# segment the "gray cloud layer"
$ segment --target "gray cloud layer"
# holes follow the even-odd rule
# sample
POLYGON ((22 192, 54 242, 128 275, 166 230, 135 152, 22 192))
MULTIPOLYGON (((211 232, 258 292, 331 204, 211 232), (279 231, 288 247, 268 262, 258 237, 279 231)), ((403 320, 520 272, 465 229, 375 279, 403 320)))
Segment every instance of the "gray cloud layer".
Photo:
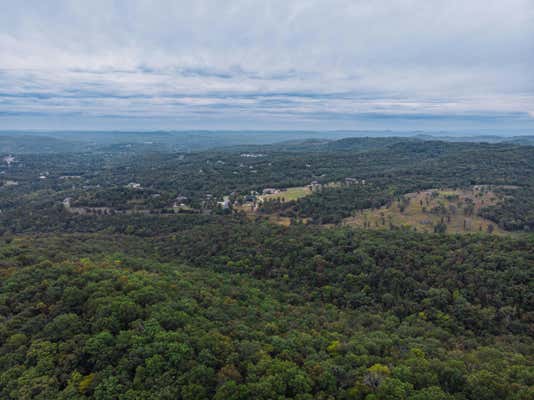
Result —
POLYGON ((176 128, 220 124, 236 127, 256 121, 272 126, 315 126, 347 127, 347 123, 373 119, 388 121, 446 119, 506 120, 515 126, 534 127, 534 2, 530 0, 466 0, 292 1, 35 1, 11 2, 6 0, 0 15, 0 123, 31 118, 61 117, 77 119, 149 120, 176 128))

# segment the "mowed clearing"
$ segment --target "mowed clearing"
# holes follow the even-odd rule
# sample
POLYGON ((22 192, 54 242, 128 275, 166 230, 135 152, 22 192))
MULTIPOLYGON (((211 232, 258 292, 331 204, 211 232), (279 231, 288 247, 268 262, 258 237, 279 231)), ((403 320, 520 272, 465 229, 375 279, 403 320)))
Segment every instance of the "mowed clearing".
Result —
POLYGON ((285 189, 281 189, 278 193, 271 194, 267 194, 258 196, 258 201, 279 200, 282 202, 286 202, 293 201, 311 194, 312 193, 312 189, 310 185, 307 186, 293 187, 285 189))
MULTIPOLYGON (((258 217, 265 218, 271 222, 279 225, 288 226, 291 224, 291 218, 279 215, 276 213, 265 213, 259 214, 259 209, 263 203, 271 201, 279 201, 283 203, 297 200, 311 194, 320 187, 327 187, 332 184, 327 184, 323 185, 308 185, 304 186, 279 189, 275 189, 276 193, 257 195, 256 200, 233 206, 234 210, 245 212, 250 218, 254 218, 258 217)), ((307 219, 303 219, 301 222, 306 223, 307 219)))
POLYGON ((496 234, 510 234, 501 229, 493 222, 483 218, 478 215, 479 210, 484 207, 496 204, 504 199, 501 195, 496 193, 488 186, 475 186, 469 189, 435 189, 406 194, 390 204, 378 209, 370 209, 355 211, 354 216, 344 219, 344 224, 372 229, 389 229, 403 227, 425 232, 470 233, 485 232, 496 234))

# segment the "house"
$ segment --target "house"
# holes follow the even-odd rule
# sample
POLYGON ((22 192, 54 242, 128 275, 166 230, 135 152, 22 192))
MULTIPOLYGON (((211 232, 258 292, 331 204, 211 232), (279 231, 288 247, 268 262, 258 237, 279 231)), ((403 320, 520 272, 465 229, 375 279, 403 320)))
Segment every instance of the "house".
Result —
POLYGON ((266 154, 256 153, 258 154, 252 153, 243 153, 239 156, 246 158, 255 158, 264 157, 265 155, 266 154))
POLYGON ((218 201, 217 204, 219 206, 223 209, 225 209, 225 210, 230 208, 230 201, 228 197, 227 197, 222 201, 218 201))
POLYGON ((131 182, 125 186, 128 188, 131 189, 142 189, 142 188, 141 184, 133 182, 131 182))
POLYGON ((178 202, 174 202, 173 207, 173 208, 175 211, 185 209, 187 208, 187 205, 183 203, 178 202))
POLYGON ((59 177, 60 180, 75 179, 81 179, 81 176, 79 175, 63 175, 59 177))
POLYGON ((15 160, 15 157, 11 156, 13 155, 9 155, 5 157, 4 156, 3 161, 7 164, 8 168, 15 160))
POLYGON ((359 180, 355 178, 352 178, 348 177, 344 179, 347 184, 358 184, 359 182, 359 180))
POLYGON ((275 194, 279 193, 279 190, 274 188, 264 188, 262 192, 263 195, 275 194))
POLYGON ((312 191, 321 187, 321 184, 317 181, 313 181, 308 185, 308 189, 312 190, 312 191))

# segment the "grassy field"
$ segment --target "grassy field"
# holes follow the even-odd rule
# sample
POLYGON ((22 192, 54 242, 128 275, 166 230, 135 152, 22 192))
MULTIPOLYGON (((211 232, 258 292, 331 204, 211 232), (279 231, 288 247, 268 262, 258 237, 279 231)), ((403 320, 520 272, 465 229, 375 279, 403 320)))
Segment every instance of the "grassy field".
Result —
MULTIPOLYGON (((279 200, 282 202, 286 202, 293 201, 306 196, 310 195, 313 191, 309 185, 305 186, 282 189, 281 188, 279 193, 262 195, 257 196, 257 201, 254 203, 248 203, 238 206, 234 206, 235 211, 243 211, 251 218, 255 218, 259 215, 257 206, 265 201, 274 200, 279 200)), ((289 226, 291 222, 290 218, 281 216, 277 214, 262 214, 262 217, 273 223, 285 226, 289 226)))
POLYGON ((311 187, 307 186, 300 187, 293 187, 285 189, 282 189, 279 193, 273 194, 262 195, 258 196, 259 201, 275 200, 279 200, 283 202, 287 202, 299 199, 308 195, 312 193, 311 187))
POLYGON ((491 232, 495 234, 508 234, 493 223, 477 215, 480 208, 498 203, 502 198, 487 186, 476 186, 470 189, 458 190, 449 189, 441 190, 436 189, 407 194, 388 205, 378 209, 371 209, 356 211, 353 216, 344 220, 344 224, 372 229, 390 229, 394 227, 403 227, 423 232, 433 232, 441 226, 446 225, 446 233, 462 233, 491 232))

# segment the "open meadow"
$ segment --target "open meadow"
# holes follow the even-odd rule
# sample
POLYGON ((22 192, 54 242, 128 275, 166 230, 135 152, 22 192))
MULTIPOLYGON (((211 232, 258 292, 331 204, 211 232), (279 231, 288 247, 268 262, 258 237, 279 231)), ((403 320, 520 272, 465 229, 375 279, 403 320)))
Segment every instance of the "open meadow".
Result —
POLYGON ((344 225, 354 226, 371 229, 409 228, 421 232, 428 232, 469 233, 484 232, 498 234, 511 234, 502 230, 493 222, 478 215, 481 208, 497 204, 503 200, 503 195, 497 193, 488 186, 479 185, 468 189, 432 189, 404 195, 384 206, 376 209, 367 209, 355 211, 353 216, 347 218, 343 221, 344 225))

